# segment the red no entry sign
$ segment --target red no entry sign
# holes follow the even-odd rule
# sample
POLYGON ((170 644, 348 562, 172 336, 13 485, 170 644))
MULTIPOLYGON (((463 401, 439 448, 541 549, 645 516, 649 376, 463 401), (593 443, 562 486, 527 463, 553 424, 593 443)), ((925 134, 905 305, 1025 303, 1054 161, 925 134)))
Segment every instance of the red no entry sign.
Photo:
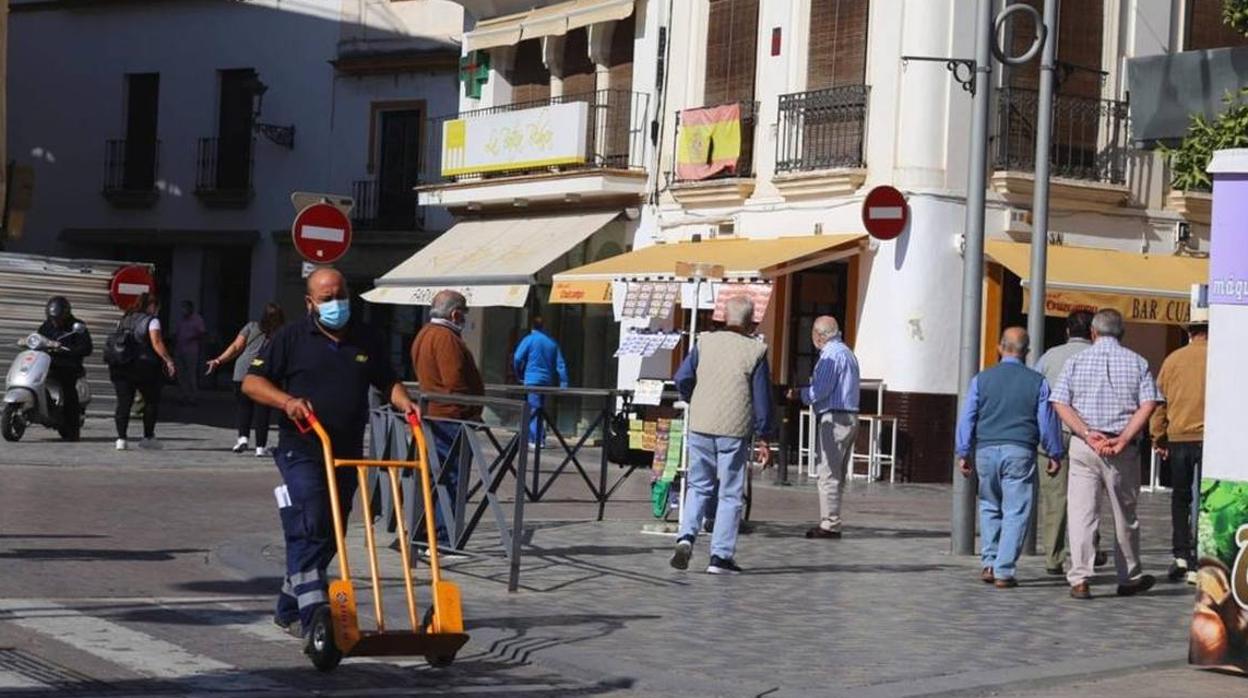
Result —
POLYGON ((110 298, 115 306, 124 310, 130 309, 143 294, 152 294, 155 288, 153 277, 147 267, 138 265, 131 265, 119 269, 114 275, 110 284, 110 298))
POLYGON ((872 237, 882 240, 891 240, 899 236, 907 225, 909 213, 908 205, 904 196, 900 191, 891 186, 877 186, 869 192, 862 206, 862 220, 865 228, 872 237))
POLYGON ((292 228, 293 245, 306 260, 320 264, 329 264, 341 258, 350 247, 352 233, 349 218, 338 207, 325 203, 315 203, 304 208, 296 215, 292 228))

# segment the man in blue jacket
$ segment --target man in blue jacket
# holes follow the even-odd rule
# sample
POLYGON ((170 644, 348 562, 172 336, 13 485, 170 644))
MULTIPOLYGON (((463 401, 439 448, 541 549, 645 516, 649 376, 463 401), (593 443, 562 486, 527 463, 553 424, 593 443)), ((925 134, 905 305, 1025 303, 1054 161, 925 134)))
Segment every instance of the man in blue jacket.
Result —
POLYGON ((957 427, 957 454, 962 475, 970 477, 973 471, 978 474, 981 541, 981 580, 1003 589, 1016 587, 1016 566, 1034 502, 1034 490, 1037 474, 1035 454, 1039 445, 1050 458, 1046 471, 1050 478, 1060 472, 1064 446, 1057 415, 1049 402, 1050 388, 1043 375, 1026 367, 1023 362, 1029 350, 1029 336, 1022 327, 1005 329, 999 345, 1001 363, 978 374, 971 380, 957 427))
MULTIPOLYGON (((557 386, 567 389, 569 382, 565 359, 558 343, 545 332, 543 320, 540 316, 535 316, 532 321, 532 329, 516 348, 513 359, 515 375, 527 386, 557 386)), ((540 444, 544 439, 544 425, 536 411, 544 405, 544 395, 539 393, 528 393, 527 400, 533 414, 529 427, 529 445, 540 444)))

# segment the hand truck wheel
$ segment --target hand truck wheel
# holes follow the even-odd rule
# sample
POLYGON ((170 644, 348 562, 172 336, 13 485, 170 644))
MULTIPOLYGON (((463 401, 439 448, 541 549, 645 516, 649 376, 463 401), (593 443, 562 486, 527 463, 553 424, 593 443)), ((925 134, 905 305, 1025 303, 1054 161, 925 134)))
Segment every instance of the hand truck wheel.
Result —
POLYGON ((332 626, 332 618, 329 606, 325 605, 317 609, 314 614, 311 626, 307 631, 305 652, 310 658, 314 666, 322 672, 328 672, 334 670, 340 662, 343 655, 335 643, 332 626))

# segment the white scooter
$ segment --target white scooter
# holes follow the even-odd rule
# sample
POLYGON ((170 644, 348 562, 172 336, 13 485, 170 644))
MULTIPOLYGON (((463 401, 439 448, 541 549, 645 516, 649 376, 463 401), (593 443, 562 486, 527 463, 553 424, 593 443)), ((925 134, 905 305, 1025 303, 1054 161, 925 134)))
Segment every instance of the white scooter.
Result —
MULTIPOLYGON (((79 415, 62 415, 62 386, 50 375, 52 367, 52 354, 66 350, 61 342, 33 332, 17 344, 27 348, 17 355, 7 374, 3 406, 0 412, 0 433, 6 441, 16 442, 22 438, 28 425, 34 423, 56 430, 65 439, 75 438, 85 420, 86 410, 91 398, 89 386, 85 377, 79 377, 74 388, 78 391, 80 407, 79 415)), ((87 328, 81 323, 75 323, 69 334, 83 332, 87 328)))

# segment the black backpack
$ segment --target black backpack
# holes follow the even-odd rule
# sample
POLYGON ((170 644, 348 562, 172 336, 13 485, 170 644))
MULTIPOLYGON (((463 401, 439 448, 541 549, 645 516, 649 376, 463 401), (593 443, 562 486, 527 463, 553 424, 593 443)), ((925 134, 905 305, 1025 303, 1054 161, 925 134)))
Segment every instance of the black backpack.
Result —
POLYGON ((111 367, 120 368, 132 365, 141 358, 143 347, 135 332, 136 318, 142 318, 147 317, 140 313, 136 313, 122 318, 116 327, 106 338, 103 351, 103 361, 111 367))

